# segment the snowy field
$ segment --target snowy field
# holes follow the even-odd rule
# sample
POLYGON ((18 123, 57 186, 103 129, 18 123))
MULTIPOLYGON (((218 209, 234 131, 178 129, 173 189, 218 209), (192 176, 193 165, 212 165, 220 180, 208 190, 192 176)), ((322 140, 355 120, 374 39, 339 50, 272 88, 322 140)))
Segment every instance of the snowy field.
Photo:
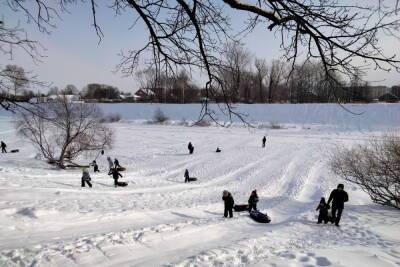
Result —
MULTIPOLYGON (((356 107, 366 111, 362 118, 344 119, 347 115, 337 106, 337 114, 315 105, 314 113, 308 104, 308 114, 332 114, 330 118, 299 122, 300 112, 290 111, 292 118, 281 114, 261 121, 276 121, 287 126, 282 129, 232 127, 228 128, 169 126, 138 123, 127 119, 147 119, 147 117, 127 117, 124 121, 109 125, 115 130, 114 147, 98 158, 101 174, 92 174, 93 188, 80 188, 81 170, 57 170, 36 157, 35 149, 16 135, 11 117, 0 117, 0 140, 6 140, 9 149, 19 148, 21 153, 0 155, 0 266, 308 266, 373 266, 380 267, 400 265, 400 215, 398 211, 373 204, 367 195, 358 188, 336 177, 328 171, 327 159, 332 149, 339 145, 349 146, 363 141, 388 129, 400 127, 400 105, 367 105, 356 107), (344 209, 340 229, 332 225, 317 225, 315 208, 322 196, 328 197, 330 192, 339 183, 344 183, 350 199, 344 209), (221 194, 224 189, 231 191, 236 203, 246 203, 251 191, 256 188, 260 197, 259 208, 273 219, 270 224, 259 224, 250 219, 247 213, 234 213, 234 219, 224 219, 221 194), (126 188, 113 188, 113 181, 106 173, 106 156, 117 157, 126 170, 121 180, 130 183, 126 188), (185 185, 183 176, 186 167, 199 181, 185 185), (186 147, 191 140, 195 147, 194 155, 188 155, 186 147), (267 134, 267 148, 261 148, 261 137, 267 134), (222 148, 222 153, 214 153, 217 147, 222 148), (354 120, 359 120, 358 126, 354 127, 354 120)), ((195 114, 175 111, 177 116, 189 118, 195 114)), ((87 163, 94 158, 88 157, 80 161, 87 163)))

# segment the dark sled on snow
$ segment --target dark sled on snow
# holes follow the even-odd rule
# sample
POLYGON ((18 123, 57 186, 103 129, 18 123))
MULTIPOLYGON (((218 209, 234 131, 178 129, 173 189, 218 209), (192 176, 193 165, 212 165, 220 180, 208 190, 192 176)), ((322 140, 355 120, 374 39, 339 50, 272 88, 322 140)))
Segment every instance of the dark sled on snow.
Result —
POLYGON ((116 184, 120 187, 125 187, 129 184, 126 182, 119 182, 116 184))
POLYGON ((127 169, 124 167, 119 167, 115 168, 115 169, 120 172, 120 171, 124 171, 127 169))
POLYGON ((18 153, 19 151, 19 149, 14 149, 9 152, 13 153, 18 153))
POLYGON ((197 178, 193 177, 188 178, 188 181, 186 182, 192 182, 197 181, 197 178))
POLYGON ((250 217, 255 221, 261 223, 270 223, 271 219, 269 218, 267 214, 264 214, 258 211, 251 211, 250 213, 250 217))
POLYGON ((249 205, 247 204, 243 204, 239 205, 234 205, 233 209, 237 212, 248 211, 249 207, 249 205))

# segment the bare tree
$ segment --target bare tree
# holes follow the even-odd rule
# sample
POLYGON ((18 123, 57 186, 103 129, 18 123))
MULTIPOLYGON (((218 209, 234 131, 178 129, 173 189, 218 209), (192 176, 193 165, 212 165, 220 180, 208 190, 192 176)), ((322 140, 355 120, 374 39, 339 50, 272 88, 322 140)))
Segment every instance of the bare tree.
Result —
POLYGON ((268 73, 268 68, 265 59, 255 59, 254 63, 256 71, 256 75, 258 84, 258 89, 259 97, 258 97, 260 102, 264 102, 264 86, 263 82, 268 73))
MULTIPOLYGON (((194 68, 204 72, 208 77, 205 88, 205 102, 203 108, 203 115, 213 117, 213 113, 207 105, 207 100, 217 91, 221 91, 226 96, 226 88, 216 74, 221 65, 220 58, 222 45, 228 41, 235 41, 261 24, 281 38, 281 46, 284 51, 283 56, 294 65, 299 57, 309 60, 314 58, 321 61, 327 77, 333 70, 348 75, 354 73, 359 66, 354 62, 365 62, 375 68, 387 70, 394 69, 399 71, 399 59, 394 55, 385 53, 381 47, 379 37, 384 36, 397 37, 400 20, 398 14, 398 5, 388 0, 381 0, 358 4, 354 1, 321 0, 265 0, 261 1, 257 0, 242 1, 242 0, 205 1, 191 0, 161 1, 157 0, 115 0, 109 5, 117 15, 132 9, 135 14, 131 21, 141 20, 148 31, 148 40, 141 48, 124 52, 118 69, 126 74, 133 74, 140 63, 148 63, 166 76, 184 67, 190 70, 194 68), (237 31, 233 30, 229 18, 240 12, 247 14, 249 18, 242 23, 243 27, 237 31)), ((8 4, 12 11, 21 11, 43 31, 53 26, 61 10, 65 9, 66 4, 82 2, 74 0, 60 0, 56 1, 42 0, 31 2, 26 1, 8 0, 8 4)), ((93 25, 99 39, 103 38, 100 26, 97 22, 96 1, 90 0, 93 17, 93 25)), ((229 115, 237 114, 231 107, 228 96, 224 98, 229 115)))
POLYGON ((11 84, 10 87, 13 91, 14 92, 14 96, 16 96, 18 91, 26 85, 29 81, 27 77, 23 68, 16 65, 6 65, 6 66, 2 72, 4 77, 8 77, 11 84))
POLYGON ((268 102, 271 103, 273 102, 274 92, 280 83, 283 81, 285 74, 286 68, 285 70, 285 65, 282 61, 278 60, 273 60, 267 74, 268 92, 268 102))
POLYGON ((334 173, 347 180, 360 186, 364 191, 368 193, 372 200, 376 203, 400 209, 400 137, 393 134, 383 136, 383 140, 372 139, 368 144, 361 145, 351 148, 341 148, 334 154, 331 160, 331 167, 334 173))
POLYGON ((79 166, 73 162, 82 152, 94 152, 110 146, 112 135, 110 129, 100 123, 101 113, 96 105, 92 104, 76 103, 72 103, 64 96, 60 96, 57 101, 36 107, 38 109, 34 113, 30 112, 20 112, 16 124, 17 132, 28 140, 40 151, 43 156, 49 163, 54 164, 61 168, 65 168, 68 164, 74 166, 79 166))

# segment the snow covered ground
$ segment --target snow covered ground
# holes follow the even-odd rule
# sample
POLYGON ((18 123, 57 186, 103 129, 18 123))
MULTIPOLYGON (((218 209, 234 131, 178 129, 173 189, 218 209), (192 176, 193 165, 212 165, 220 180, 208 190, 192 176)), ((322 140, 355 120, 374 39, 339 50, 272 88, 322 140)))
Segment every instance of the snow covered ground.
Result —
MULTIPOLYGON (((356 187, 332 175, 327 166, 327 159, 332 149, 339 145, 351 145, 383 132, 337 130, 333 132, 329 127, 293 123, 285 129, 276 130, 265 128, 259 129, 146 125, 127 121, 109 125, 115 129, 115 146, 98 159, 101 174, 92 174, 93 188, 80 188, 80 170, 57 170, 37 158, 35 149, 16 135, 10 117, 0 117, 0 139, 7 141, 9 149, 19 148, 21 153, 0 155, 0 266, 380 266, 400 266, 400 212, 372 204, 367 195, 356 187), (315 209, 320 198, 327 195, 342 181, 351 199, 344 209, 340 228, 330 225, 317 225, 315 209), (271 224, 260 224, 251 220, 246 213, 235 213, 233 219, 224 219, 221 193, 225 189, 232 193, 236 203, 246 203, 251 190, 257 189, 260 197, 259 208, 273 218, 271 224), (113 181, 106 173, 106 156, 117 157, 122 165, 128 167, 121 180, 130 183, 127 188, 113 188, 113 181), (199 181, 189 184, 183 183, 183 175, 186 167, 199 181), (189 141, 193 142, 196 152, 188 156, 186 146, 189 141), (267 148, 261 149, 261 137, 267 133, 267 148), (217 147, 222 148, 222 153, 214 153, 217 147)), ((395 117, 386 127, 395 127, 395 117)), ((88 157, 85 162, 93 160, 88 157)))

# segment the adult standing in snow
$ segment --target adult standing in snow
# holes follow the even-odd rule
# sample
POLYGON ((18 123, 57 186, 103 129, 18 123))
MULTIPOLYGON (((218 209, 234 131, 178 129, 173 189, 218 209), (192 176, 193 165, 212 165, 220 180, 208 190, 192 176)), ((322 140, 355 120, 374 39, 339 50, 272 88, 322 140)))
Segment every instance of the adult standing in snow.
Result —
POLYGON ((228 217, 228 212, 231 219, 233 216, 233 212, 234 200, 231 194, 231 193, 224 189, 222 199, 224 202, 224 216, 225 218, 228 217))
POLYGON ((348 195, 346 191, 344 191, 344 186, 343 184, 339 184, 336 189, 332 191, 328 200, 328 205, 332 202, 332 222, 334 222, 336 226, 339 226, 339 224, 344 207, 344 203, 348 201, 348 195))
POLYGON ((192 154, 193 154, 194 150, 194 147, 191 142, 189 142, 188 147, 189 153, 192 154))
POLYGON ((262 140, 262 147, 265 148, 266 142, 266 136, 264 136, 262 140))
POLYGON ((114 163, 114 167, 117 168, 122 168, 122 167, 119 163, 118 159, 116 158, 115 157, 114 163))
POLYGON ((110 157, 107 157, 107 161, 109 166, 109 171, 111 171, 113 169, 114 165, 110 157))
POLYGON ((249 208, 249 212, 251 212, 254 208, 254 211, 257 211, 257 203, 259 200, 257 193, 257 191, 255 190, 253 190, 249 198, 248 202, 249 208))
POLYGON ((92 188, 91 179, 89 172, 85 167, 82 172, 81 185, 81 187, 85 187, 85 183, 91 188, 92 188))
POLYGON ((185 172, 184 176, 185 180, 185 183, 190 182, 188 169, 186 169, 185 172))
POLYGON ((114 186, 117 187, 118 185, 118 181, 119 177, 123 177, 118 171, 116 168, 111 168, 109 173, 108 174, 108 175, 112 175, 112 176, 114 180, 114 186))
POLYGON ((2 141, 1 142, 1 147, 2 153, 7 153, 6 149, 7 145, 2 141))

